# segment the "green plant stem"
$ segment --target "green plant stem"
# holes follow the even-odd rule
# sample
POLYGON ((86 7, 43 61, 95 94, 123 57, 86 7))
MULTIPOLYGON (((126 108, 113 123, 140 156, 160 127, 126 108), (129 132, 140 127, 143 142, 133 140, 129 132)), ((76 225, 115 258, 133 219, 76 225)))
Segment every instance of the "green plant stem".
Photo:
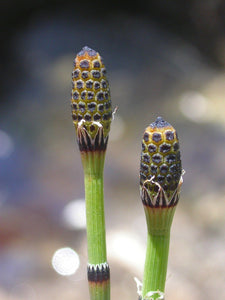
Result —
MULTIPOLYGON (((149 291, 157 291, 164 292, 167 270, 168 259, 170 238, 170 230, 173 217, 175 211, 175 207, 163 208, 155 208, 145 207, 146 219, 148 228, 147 245, 145 265, 144 269, 143 284, 142 294, 143 299, 149 291)), ((152 296, 152 299, 157 299, 158 295, 156 294, 152 296)))
POLYGON ((91 299, 104 300, 109 300, 110 298, 110 282, 108 281, 101 285, 102 286, 95 284, 89 284, 90 297, 91 299))
MULTIPOLYGON (((82 160, 84 172, 85 191, 86 209, 86 225, 87 235, 88 257, 88 263, 92 265, 99 265, 107 262, 105 228, 104 203, 103 168, 104 170, 105 152, 103 151, 92 151, 88 152, 82 152, 82 160)), ((101 282, 89 282, 89 286, 90 296, 91 300, 110 300, 110 284, 109 280, 101 282)))
MULTIPOLYGON (((150 291, 155 291, 160 290, 158 291, 164 292, 167 269, 168 256, 169 246, 170 235, 169 234, 161 236, 159 235, 148 234, 147 241, 147 247, 145 265, 144 273, 149 275, 144 277, 143 284, 143 296, 147 294, 150 291)), ((157 294, 155 297, 154 299, 157 299, 157 294)))
POLYGON ((88 255, 88 260, 89 264, 98 264, 106 262, 106 249, 105 228, 104 205, 103 180, 103 174, 104 160, 105 156, 104 153, 94 152, 85 152, 82 158, 84 169, 85 192, 86 206, 86 227, 87 233, 88 255))
POLYGON ((91 264, 97 264, 106 262, 106 252, 105 229, 104 211, 103 194, 103 181, 102 177, 98 177, 91 175, 85 175, 85 186, 86 210, 87 230, 88 252, 88 262, 91 264))

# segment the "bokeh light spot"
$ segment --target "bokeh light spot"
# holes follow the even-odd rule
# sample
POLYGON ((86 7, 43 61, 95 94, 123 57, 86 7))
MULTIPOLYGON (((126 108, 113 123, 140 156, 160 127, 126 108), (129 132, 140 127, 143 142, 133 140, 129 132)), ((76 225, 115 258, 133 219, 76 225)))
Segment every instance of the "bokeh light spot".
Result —
POLYGON ((204 121, 207 115, 208 101, 207 97, 206 99, 202 94, 194 91, 190 91, 185 93, 181 96, 181 99, 179 105, 180 109, 184 116, 188 118, 190 120, 196 122, 200 122, 204 121))
POLYGON ((78 199, 73 201, 72 201, 65 206, 62 213, 62 219, 63 223, 67 228, 72 229, 84 229, 86 226, 85 204, 85 200, 83 199, 78 199))
POLYGON ((55 271, 59 274, 63 276, 69 276, 75 274, 78 269, 80 265, 80 260, 78 254, 72 249, 68 247, 63 248, 59 249, 54 253, 54 254, 52 258, 52 265, 55 271))
POLYGON ((109 244, 108 251, 110 256, 120 261, 120 263, 134 269, 139 272, 142 268, 144 264, 145 252, 145 245, 141 243, 137 236, 127 231, 121 231, 118 231, 110 233, 109 236, 108 240, 109 244))

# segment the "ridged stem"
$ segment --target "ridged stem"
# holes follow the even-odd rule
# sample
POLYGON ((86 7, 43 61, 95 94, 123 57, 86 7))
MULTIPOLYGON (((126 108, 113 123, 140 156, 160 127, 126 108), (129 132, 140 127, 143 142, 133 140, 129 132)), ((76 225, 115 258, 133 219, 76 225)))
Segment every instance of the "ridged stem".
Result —
MULTIPOLYGON (((144 300, 147 293, 157 291, 164 292, 165 288, 165 283, 166 279, 168 258, 169 251, 170 235, 170 229, 173 217, 175 211, 175 207, 155 208, 145 207, 145 211, 148 229, 147 244, 146 257, 144 270, 143 283, 142 296, 144 300)), ((159 295, 156 294, 152 295, 152 299, 158 299, 159 295)))
POLYGON ((100 286, 100 284, 97 284, 89 283, 89 285, 90 299, 103 300, 109 300, 110 298, 110 283, 111 282, 107 281, 100 286))
MULTIPOLYGON (((155 291, 160 290, 158 291, 164 292, 168 258, 169 244, 169 234, 166 236, 155 236, 151 234, 148 234, 147 241, 147 249, 146 256, 144 273, 146 274, 143 280, 143 297, 150 291, 155 291)), ((159 297, 155 294, 153 299, 157 299, 159 297)))
POLYGON ((84 172, 85 189, 86 211, 86 225, 87 235, 88 257, 88 263, 93 266, 96 270, 96 275, 94 281, 89 281, 89 285, 90 297, 91 300, 110 300, 110 286, 109 279, 105 280, 99 280, 97 266, 98 266, 107 262, 106 248, 105 227, 104 204, 103 174, 105 155, 105 151, 88 151, 81 153, 84 172))

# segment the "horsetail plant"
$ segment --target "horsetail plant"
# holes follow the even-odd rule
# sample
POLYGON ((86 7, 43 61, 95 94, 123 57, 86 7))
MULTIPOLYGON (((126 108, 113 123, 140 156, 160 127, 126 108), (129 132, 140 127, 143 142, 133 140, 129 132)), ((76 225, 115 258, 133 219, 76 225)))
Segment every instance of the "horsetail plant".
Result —
POLYGON ((179 198, 180 187, 183 181, 182 176, 182 170, 179 147, 178 137, 175 129, 169 123, 158 117, 155 122, 151 124, 146 128, 143 137, 140 170, 140 193, 146 217, 148 235, 147 236, 147 246, 143 280, 143 284, 142 291, 140 295, 140 299, 164 299, 164 293, 166 277, 170 237, 170 230, 174 214, 179 198))
MULTIPOLYGON (((88 258, 87 272, 89 285, 90 300, 110 300, 110 272, 106 252, 103 181, 105 156, 112 117, 112 113, 109 86, 106 76, 106 70, 102 59, 98 52, 85 46, 77 55, 74 61, 74 66, 72 74, 72 85, 71 104, 73 121, 75 128, 77 140, 79 146, 84 173, 86 209, 88 258)), ((169 123, 158 117, 155 122, 149 125, 145 130, 143 137, 140 170, 140 193, 146 217, 148 235, 147 236, 147 247, 142 289, 139 293, 139 298, 144 300, 151 299, 164 299, 170 237, 170 230, 176 206, 179 200, 180 187, 183 181, 182 177, 183 173, 181 163, 178 138, 176 131, 169 123)))
POLYGON ((81 156, 84 173, 86 209, 88 260, 87 272, 89 285, 90 300, 110 300, 110 273, 109 266, 107 262, 105 230, 104 204, 103 183, 104 164, 110 126, 112 117, 112 113, 109 86, 106 76, 106 70, 102 59, 98 52, 85 46, 77 55, 74 61, 74 68, 72 74, 72 91, 71 102, 73 122, 75 126, 76 134, 81 156))

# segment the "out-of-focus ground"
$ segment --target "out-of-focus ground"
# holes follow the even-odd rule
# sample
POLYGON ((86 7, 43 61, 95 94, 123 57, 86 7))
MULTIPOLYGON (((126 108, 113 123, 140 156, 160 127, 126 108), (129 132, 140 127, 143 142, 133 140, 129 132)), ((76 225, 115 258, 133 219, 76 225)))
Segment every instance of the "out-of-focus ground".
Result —
POLYGON ((88 299, 86 276, 86 264, 87 260, 84 209, 83 173, 70 114, 70 96, 72 63, 77 52, 86 45, 100 52, 104 59, 108 71, 113 105, 119 107, 112 125, 105 166, 105 204, 108 256, 111 269, 112 299, 137 299, 135 277, 141 280, 145 253, 146 231, 145 218, 139 195, 138 177, 141 136, 145 127, 160 114, 176 128, 179 134, 183 166, 186 172, 180 201, 175 216, 171 233, 171 242, 166 290, 166 300, 203 300, 225 299, 225 149, 225 44, 223 11, 224 1, 195 1, 187 2, 171 1, 165 7, 162 1, 141 1, 134 12, 126 1, 120 9, 117 2, 112 6, 102 2, 73 5, 71 1, 48 1, 46 7, 43 1, 33 1, 33 6, 24 0, 19 7, 14 1, 8 1, 2 9, 1 25, 6 25, 2 32, 1 71, 0 164, 0 299, 5 300, 73 300, 88 299))

